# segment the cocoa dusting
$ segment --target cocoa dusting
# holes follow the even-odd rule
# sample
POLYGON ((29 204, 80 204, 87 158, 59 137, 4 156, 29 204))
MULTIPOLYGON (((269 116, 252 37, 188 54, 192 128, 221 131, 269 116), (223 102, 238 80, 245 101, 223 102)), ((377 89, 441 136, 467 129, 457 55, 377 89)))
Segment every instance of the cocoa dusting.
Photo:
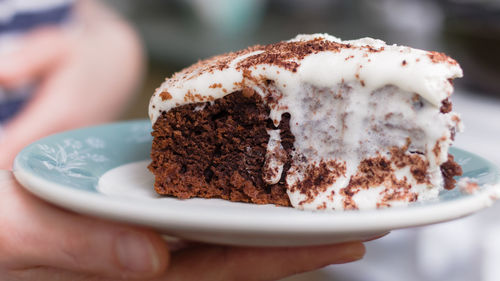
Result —
POLYGON ((457 65, 458 63, 453 59, 447 56, 446 54, 433 51, 429 51, 427 54, 430 59, 433 63, 440 63, 444 62, 448 63, 452 65, 457 65))

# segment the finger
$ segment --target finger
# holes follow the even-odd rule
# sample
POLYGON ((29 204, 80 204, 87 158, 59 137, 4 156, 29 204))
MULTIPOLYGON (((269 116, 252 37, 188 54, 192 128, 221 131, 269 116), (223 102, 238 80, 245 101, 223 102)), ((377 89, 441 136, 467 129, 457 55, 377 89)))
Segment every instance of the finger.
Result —
POLYGON ((2 228, 0 232, 0 264, 13 269, 24 269, 39 266, 46 266, 65 269, 72 271, 110 276, 133 278, 142 278, 157 276, 165 271, 169 259, 167 247, 161 236, 152 231, 99 220, 63 211, 43 202, 26 192, 10 177, 0 182, 3 187, 0 191, 0 224, 2 228))
POLYGON ((69 281, 67 280, 76 281, 119 281, 115 278, 109 277, 101 277, 94 275, 85 274, 68 271, 59 269, 44 267, 36 267, 38 268, 33 268, 21 270, 12 270, 4 272, 0 272, 0 280, 18 281, 25 280, 48 281, 69 281))
POLYGON ((19 47, 13 51, 6 53, 0 55, 0 85, 9 88, 16 87, 40 77, 48 69, 57 65, 66 55, 69 50, 69 41, 66 32, 58 28, 53 27, 51 28, 45 28, 34 31, 19 42, 19 47))
POLYGON ((362 258, 365 252, 364 244, 358 242, 350 242, 336 245, 289 248, 245 248, 214 246, 203 246, 182 250, 172 254, 171 264, 166 276, 165 280, 274 280, 302 272, 310 271, 331 264, 339 264, 354 261, 362 258))

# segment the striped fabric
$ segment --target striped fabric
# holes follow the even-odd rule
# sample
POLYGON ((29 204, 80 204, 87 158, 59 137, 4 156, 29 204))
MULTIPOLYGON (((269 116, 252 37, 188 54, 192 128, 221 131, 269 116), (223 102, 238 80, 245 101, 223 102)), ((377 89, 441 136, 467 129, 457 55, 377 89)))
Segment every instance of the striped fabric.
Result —
MULTIPOLYGON (((68 19, 75 0, 0 0, 0 53, 4 50, 10 49, 14 46, 16 39, 35 28, 46 25, 57 25, 64 24, 68 19)), ((12 117, 19 111, 29 98, 35 87, 34 85, 30 85, 24 86, 18 89, 11 89, 7 90, 0 85, 0 125, 8 120, 12 117)))

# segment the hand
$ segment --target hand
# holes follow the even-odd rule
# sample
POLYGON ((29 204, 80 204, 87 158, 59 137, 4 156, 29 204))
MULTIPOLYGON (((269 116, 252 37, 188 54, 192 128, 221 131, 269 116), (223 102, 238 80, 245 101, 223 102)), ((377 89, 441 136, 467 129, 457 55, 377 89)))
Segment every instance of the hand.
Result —
POLYGON ((331 264, 345 263, 362 258, 365 250, 362 243, 356 242, 325 246, 290 248, 256 248, 232 247, 197 244, 174 251, 170 251, 167 245, 158 233, 148 229, 100 220, 65 211, 44 202, 38 199, 22 189, 13 178, 10 172, 0 170, 0 252, 0 280, 26 280, 49 281, 69 280, 73 281, 136 280, 164 281, 181 280, 275 280, 298 273, 313 270, 331 264))
POLYGON ((7 169, 11 167, 14 156, 26 145, 49 134, 78 127, 111 121, 121 113, 135 91, 142 77, 143 63, 142 49, 136 34, 129 25, 112 12, 98 2, 90 0, 76 2, 75 18, 66 28, 52 27, 37 29, 20 39, 19 48, 12 52, 0 55, 0 87, 14 88, 27 82, 37 81, 37 87, 28 104, 2 129, 4 138, 0 140, 0 168, 7 169))

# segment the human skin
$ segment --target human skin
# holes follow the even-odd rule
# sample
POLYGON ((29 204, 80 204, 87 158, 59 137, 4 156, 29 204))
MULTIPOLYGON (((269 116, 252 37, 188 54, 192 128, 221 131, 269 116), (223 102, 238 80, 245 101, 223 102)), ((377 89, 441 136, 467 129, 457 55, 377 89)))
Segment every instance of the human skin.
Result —
POLYGON ((16 50, 0 55, 0 87, 13 88, 31 81, 37 81, 37 88, 27 105, 9 122, 4 126, 0 141, 0 169, 10 169, 15 155, 26 145, 44 136, 61 131, 110 121, 118 117, 129 102, 142 78, 144 60, 140 41, 132 28, 123 20, 106 7, 97 2, 87 0, 76 3, 74 18, 66 27, 46 27, 34 30, 22 37, 16 50))
POLYGON ((159 234, 149 229, 101 220, 62 210, 35 197, 23 189, 14 179, 11 172, 0 170, 0 261, 0 280, 19 281, 28 280, 49 281, 68 280, 74 281, 87 280, 97 281, 104 280, 151 280, 164 281, 181 280, 185 281, 194 280, 275 280, 298 273, 313 270, 331 264, 338 264, 354 261, 363 257, 365 249, 361 242, 353 242, 324 246, 271 248, 235 247, 200 244, 188 244, 176 250, 171 249, 159 234))

